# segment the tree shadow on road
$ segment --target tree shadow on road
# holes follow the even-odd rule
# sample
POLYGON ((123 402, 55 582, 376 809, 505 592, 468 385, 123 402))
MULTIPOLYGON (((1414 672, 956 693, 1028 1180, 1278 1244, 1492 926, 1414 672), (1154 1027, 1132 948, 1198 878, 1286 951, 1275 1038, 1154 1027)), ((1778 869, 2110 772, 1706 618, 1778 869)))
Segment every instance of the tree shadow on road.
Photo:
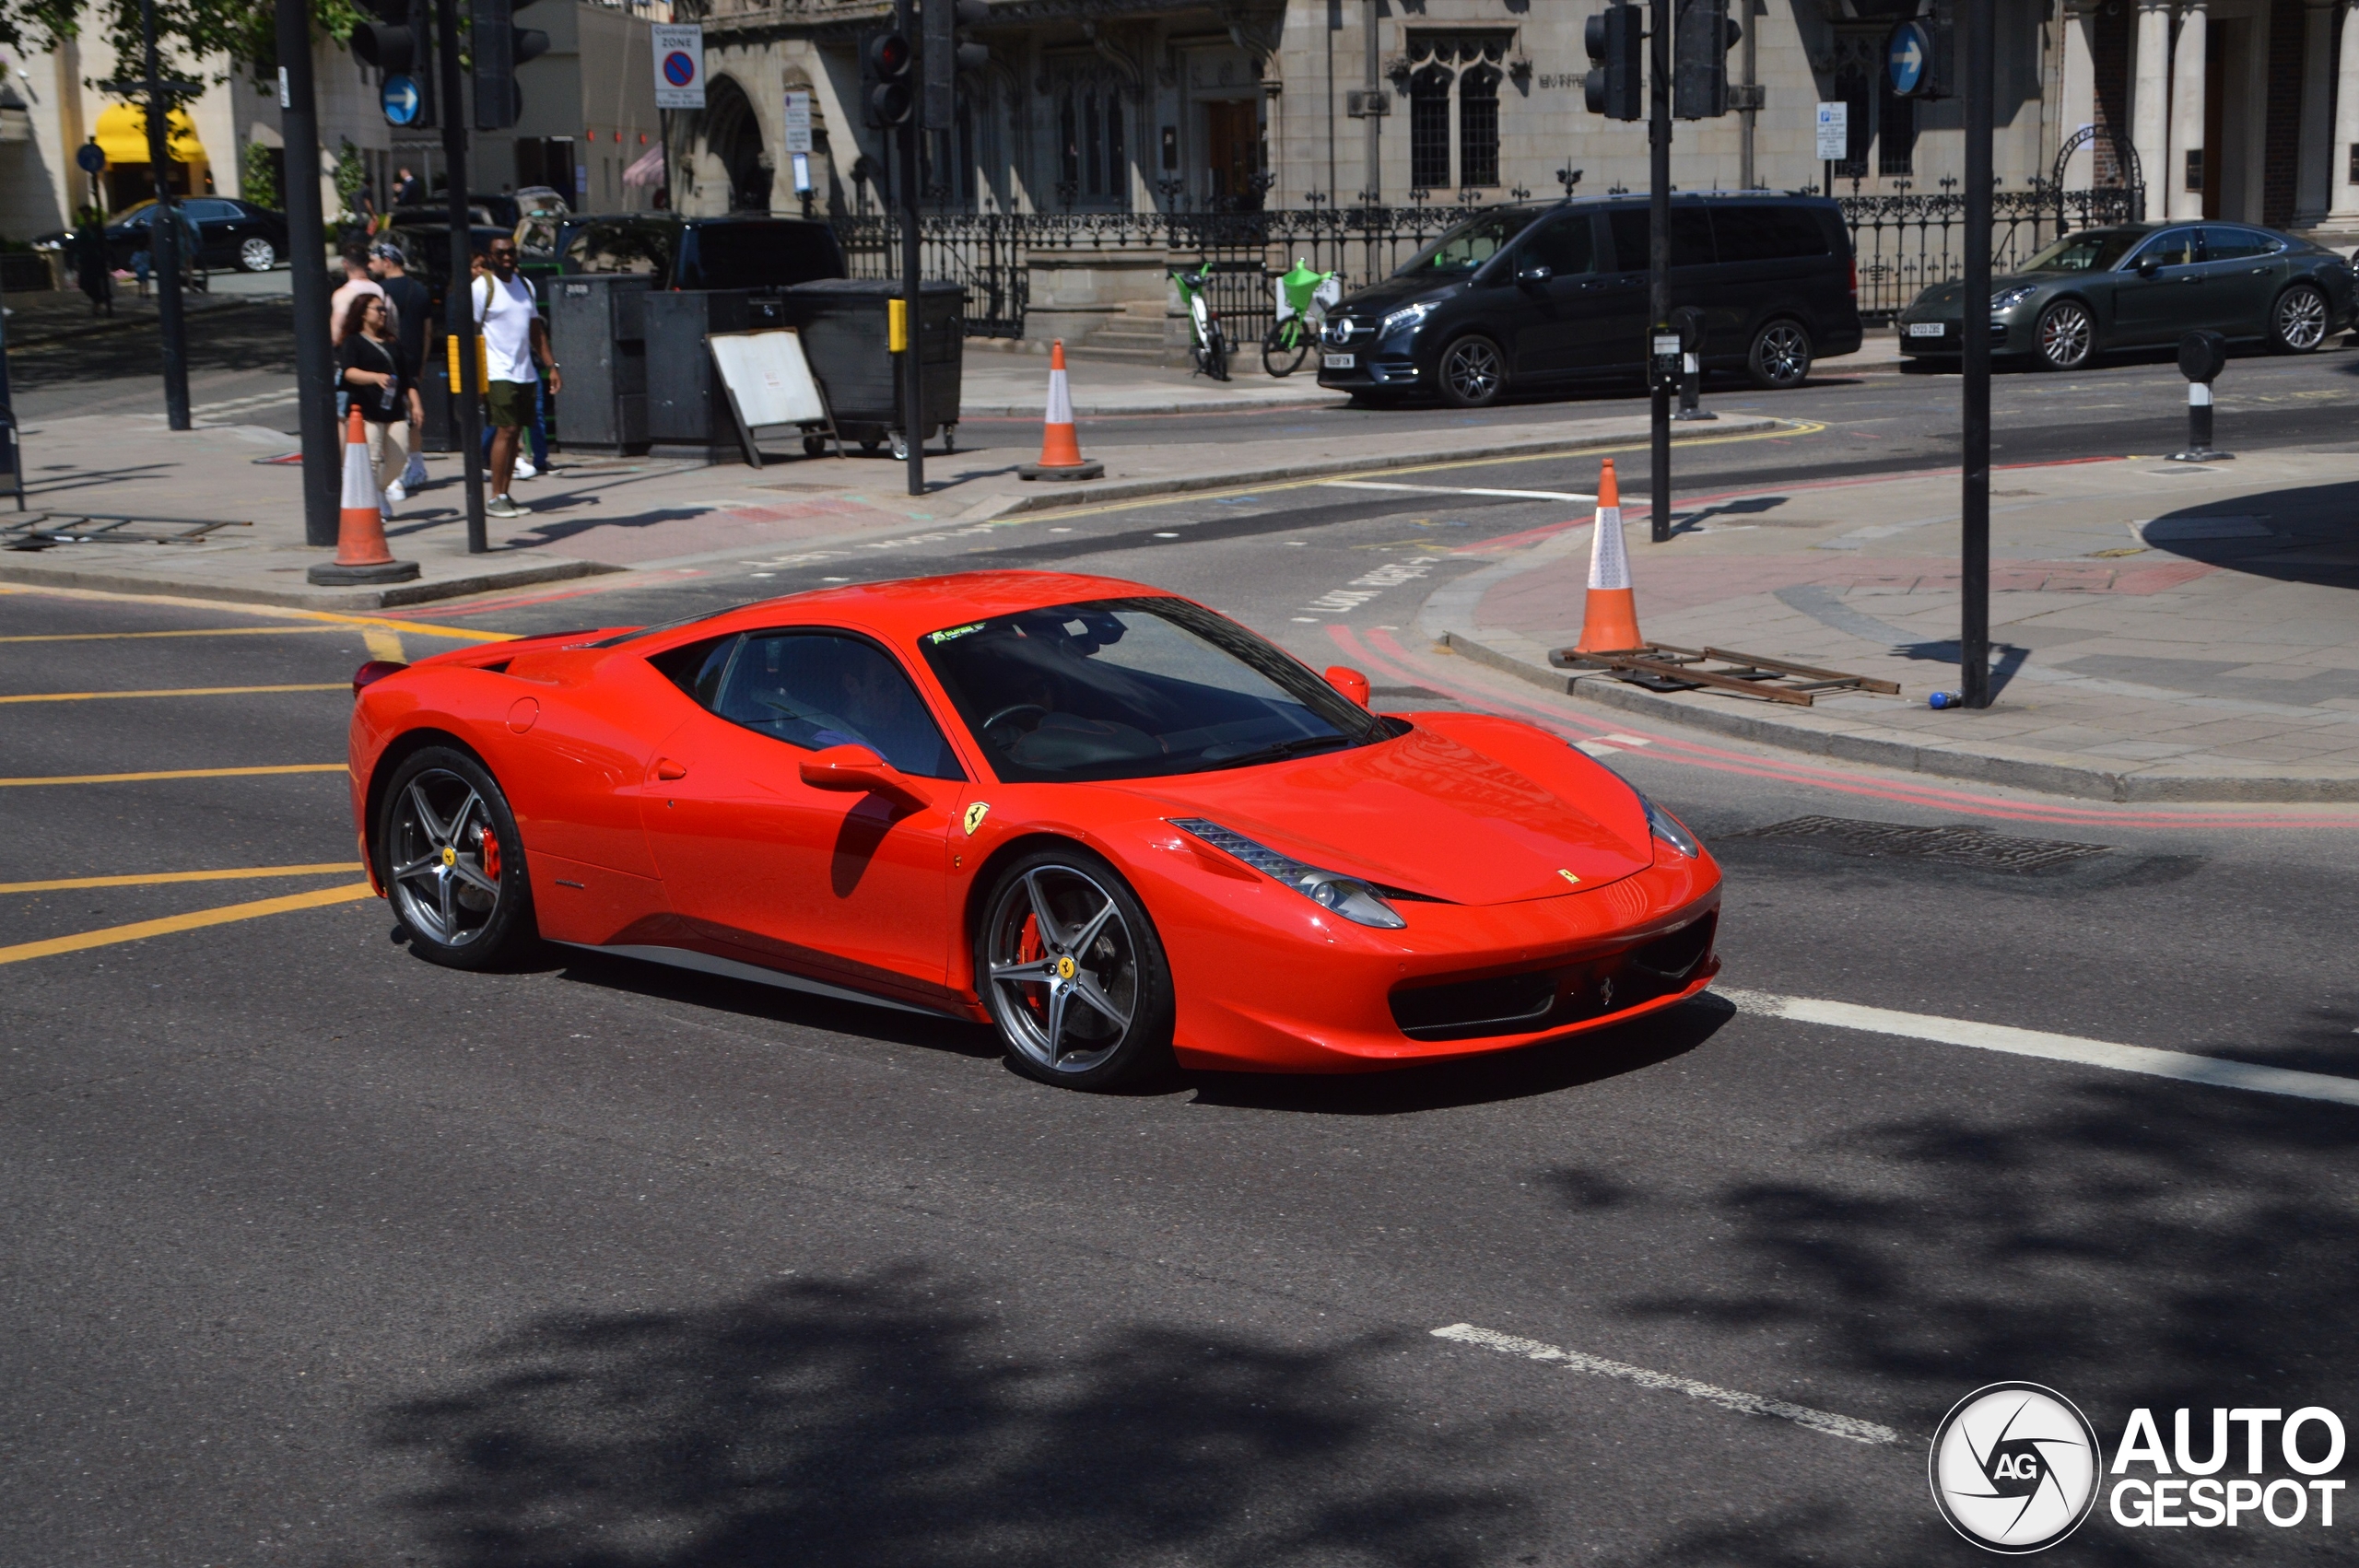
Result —
POLYGON ((1239 1333, 1101 1324, 1087 1312, 1010 1345, 1005 1309, 974 1286, 910 1267, 864 1278, 780 1281, 706 1308, 545 1317, 477 1352, 464 1387, 382 1411, 377 1442, 423 1461, 430 1480, 396 1503, 445 1568, 658 1568, 848 1564, 1063 1568, 1085 1562, 1471 1564, 1497 1551, 1521 1499, 1480 1463, 1496 1433, 1446 1439, 1391 1416, 1358 1387, 1361 1365, 1389 1348, 1374 1339, 1320 1351, 1277 1345, 1239 1333), (1069 1354, 1040 1347, 1080 1329, 1069 1354))

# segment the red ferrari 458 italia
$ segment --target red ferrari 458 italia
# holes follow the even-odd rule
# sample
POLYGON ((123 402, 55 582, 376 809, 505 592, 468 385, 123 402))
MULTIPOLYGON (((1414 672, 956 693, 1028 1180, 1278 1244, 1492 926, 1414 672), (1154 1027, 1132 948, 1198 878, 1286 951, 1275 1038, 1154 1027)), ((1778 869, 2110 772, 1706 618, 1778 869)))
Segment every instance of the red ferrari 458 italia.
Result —
POLYGON ((1117 579, 1010 571, 868 584, 793 595, 660 627, 602 629, 490 645, 358 672, 349 747, 353 809, 365 860, 421 956, 455 967, 486 967, 535 939, 996 1026, 1015 1066, 1049 1083, 1102 1088, 1173 1059, 1183 1066, 1285 1071, 1356 1071, 1525 1046, 1676 1005, 1712 977, 1719 872, 1689 831, 1591 758, 1531 724, 1464 712, 1373 713, 1365 677, 1339 666, 1320 676, 1259 636, 1188 599, 1117 579))

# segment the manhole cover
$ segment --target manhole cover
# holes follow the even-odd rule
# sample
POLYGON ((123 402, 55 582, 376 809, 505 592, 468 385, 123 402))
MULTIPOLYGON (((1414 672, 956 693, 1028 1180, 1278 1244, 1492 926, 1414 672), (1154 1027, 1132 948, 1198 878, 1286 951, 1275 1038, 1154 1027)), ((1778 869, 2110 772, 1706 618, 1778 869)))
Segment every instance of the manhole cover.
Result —
POLYGON ((1869 858, 1909 859, 2014 872, 2038 870, 2108 853, 2108 846, 2025 838, 1996 834, 1974 827, 1911 825, 1825 816, 1809 816, 1723 837, 1802 840, 1842 853, 1869 858))

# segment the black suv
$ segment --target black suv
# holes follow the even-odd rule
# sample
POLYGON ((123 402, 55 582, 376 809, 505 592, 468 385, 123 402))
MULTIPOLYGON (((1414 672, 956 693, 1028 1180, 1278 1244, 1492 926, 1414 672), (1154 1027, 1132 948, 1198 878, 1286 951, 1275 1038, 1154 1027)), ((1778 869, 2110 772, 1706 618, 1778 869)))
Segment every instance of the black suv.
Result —
POLYGON ((521 228, 530 232, 545 225, 555 230, 545 238, 531 232, 520 236, 520 251, 528 268, 539 258, 553 260, 560 274, 651 273, 657 289, 779 289, 811 280, 845 277, 848 267, 832 228, 825 223, 756 216, 686 219, 648 215, 622 215, 563 220, 528 218, 521 228))
MULTIPOLYGON (((1647 357, 1649 214, 1644 197, 1604 197, 1489 208, 1449 231, 1384 282, 1347 298, 1328 318, 1319 383, 1377 404, 1427 391, 1454 407, 1486 406, 1506 392, 1643 374, 1647 357)), ((1817 356, 1854 353, 1861 343, 1851 246, 1837 204, 1828 198, 1746 193, 1674 195, 1670 233, 1672 305, 1695 305, 1704 312, 1706 369, 1743 369, 1765 390, 1799 386, 1817 356)))

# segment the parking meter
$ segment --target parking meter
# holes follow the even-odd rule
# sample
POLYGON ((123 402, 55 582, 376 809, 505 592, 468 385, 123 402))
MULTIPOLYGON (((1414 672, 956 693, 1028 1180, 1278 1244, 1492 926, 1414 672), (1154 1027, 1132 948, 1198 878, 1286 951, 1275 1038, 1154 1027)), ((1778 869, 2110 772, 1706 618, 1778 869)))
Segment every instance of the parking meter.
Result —
POLYGON ((2212 384, 2226 365, 2226 341, 2219 333, 2197 329, 2183 335, 2178 345, 2178 367, 2189 383, 2189 444, 2186 450, 2170 454, 2169 462, 2203 462, 2230 459, 2234 454, 2213 450, 2213 401, 2212 384))

